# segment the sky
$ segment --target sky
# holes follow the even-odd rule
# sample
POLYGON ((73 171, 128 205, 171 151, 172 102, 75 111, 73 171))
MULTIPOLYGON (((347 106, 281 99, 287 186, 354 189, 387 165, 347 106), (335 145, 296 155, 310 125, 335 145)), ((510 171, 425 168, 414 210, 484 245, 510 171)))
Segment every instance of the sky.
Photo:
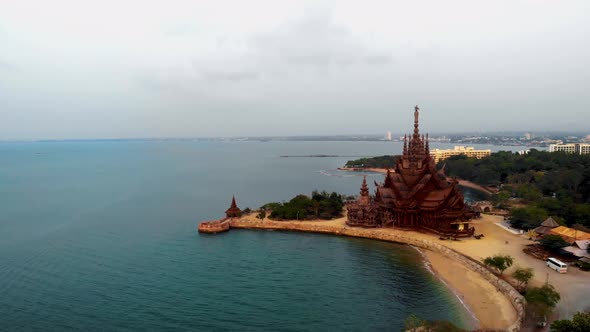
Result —
POLYGON ((421 105, 421 130, 430 132, 507 131, 590 131, 590 1, 474 1, 379 1, 263 0, 167 1, 0 0, 0 140, 45 139, 316 135, 402 133, 412 131, 413 106, 421 105))

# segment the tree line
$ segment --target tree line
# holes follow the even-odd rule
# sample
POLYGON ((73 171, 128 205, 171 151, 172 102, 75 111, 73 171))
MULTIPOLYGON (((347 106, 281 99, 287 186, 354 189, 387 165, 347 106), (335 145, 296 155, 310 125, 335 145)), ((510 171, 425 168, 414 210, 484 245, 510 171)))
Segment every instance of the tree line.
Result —
POLYGON ((375 157, 367 158, 362 158, 348 161, 345 165, 346 168, 393 168, 400 157, 399 155, 393 156, 387 155, 375 157))
POLYGON ((504 205, 512 198, 521 198, 528 206, 512 209, 512 222, 516 227, 527 228, 533 228, 537 226, 549 216, 553 216, 558 222, 570 226, 576 222, 590 227, 590 155, 569 154, 564 152, 549 152, 532 149, 528 154, 520 154, 503 151, 492 153, 489 157, 480 159, 468 158, 464 156, 454 156, 440 162, 439 167, 445 166, 447 175, 456 176, 483 185, 499 185, 501 190, 491 198, 497 204, 504 205))
POLYGON ((276 202, 268 203, 262 206, 259 215, 263 219, 266 215, 266 211, 270 211, 270 218, 281 220, 301 220, 322 219, 326 220, 341 217, 343 212, 344 202, 343 196, 335 192, 329 193, 325 191, 313 191, 311 197, 302 194, 296 196, 289 201, 280 203, 276 202))

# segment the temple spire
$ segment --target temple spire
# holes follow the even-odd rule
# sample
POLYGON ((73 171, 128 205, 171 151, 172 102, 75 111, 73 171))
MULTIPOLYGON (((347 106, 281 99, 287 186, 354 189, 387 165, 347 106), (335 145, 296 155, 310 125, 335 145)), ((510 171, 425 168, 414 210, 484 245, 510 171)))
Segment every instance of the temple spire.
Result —
POLYGON ((404 156, 407 155, 408 150, 407 147, 407 134, 404 135, 403 153, 404 156))
POLYGON ((429 144, 429 136, 427 132, 426 137, 425 146, 427 156, 428 155, 430 155, 429 144))
POLYGON ((414 119, 414 131, 413 138, 415 139, 419 139, 419 109, 418 105, 415 106, 414 119))
POLYGON ((383 187, 387 188, 391 188, 392 186, 391 171, 388 167, 386 177, 384 182, 383 187))
POLYGON ((363 196, 369 196, 369 191, 366 180, 366 176, 363 176, 363 180, 360 193, 362 197, 363 196))
POLYGON ((425 137, 423 133, 421 136, 421 144, 420 149, 421 147, 421 152, 424 152, 425 150, 425 137))
POLYGON ((361 188, 359 200, 359 204, 364 205, 369 205, 371 198, 370 200, 369 190, 366 181, 366 176, 364 176, 361 188))

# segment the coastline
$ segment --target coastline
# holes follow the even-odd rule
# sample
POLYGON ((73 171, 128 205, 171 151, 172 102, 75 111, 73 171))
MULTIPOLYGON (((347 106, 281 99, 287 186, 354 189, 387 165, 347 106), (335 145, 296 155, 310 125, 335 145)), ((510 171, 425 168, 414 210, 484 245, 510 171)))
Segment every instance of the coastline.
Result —
MULTIPOLYGON (((345 224, 345 218, 326 221, 273 221, 268 219, 260 220, 251 215, 236 219, 231 221, 231 228, 293 231, 319 233, 364 238, 406 244, 419 248, 424 252, 433 271, 437 276, 441 277, 447 287, 458 296, 475 316, 479 323, 479 328, 485 330, 495 330, 518 331, 524 318, 524 299, 513 287, 503 280, 499 279, 478 261, 443 244, 433 235, 412 231, 404 231, 385 228, 366 228, 350 227, 345 224)), ((470 242, 478 240, 466 240, 470 242)))
POLYGON ((423 253, 427 262, 429 263, 433 274, 443 282, 457 298, 476 321, 476 328, 491 329, 502 329, 509 325, 516 319, 516 315, 509 300, 493 285, 486 280, 482 278, 475 272, 468 269, 461 264, 453 261, 439 253, 425 249, 423 253))

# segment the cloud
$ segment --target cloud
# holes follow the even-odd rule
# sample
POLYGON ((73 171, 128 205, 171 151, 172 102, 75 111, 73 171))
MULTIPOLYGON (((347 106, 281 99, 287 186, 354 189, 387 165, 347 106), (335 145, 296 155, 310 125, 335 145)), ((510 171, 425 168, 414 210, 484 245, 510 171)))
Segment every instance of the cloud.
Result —
POLYGON ((324 67, 329 66, 336 66, 345 67, 355 65, 386 65, 392 62, 392 57, 386 49, 372 49, 371 45, 367 45, 360 36, 355 36, 349 28, 334 21, 332 14, 328 11, 308 11, 305 15, 282 25, 272 31, 265 32, 251 38, 250 44, 260 57, 273 59, 287 65, 324 67))
POLYGON ((11 63, 1 60, 0 61, 0 70, 3 71, 17 71, 18 69, 19 68, 15 65, 11 63))
POLYGON ((239 82, 243 81, 254 80, 259 77, 259 73, 255 72, 241 71, 209 71, 205 70, 201 72, 202 77, 207 80, 217 81, 239 82))

